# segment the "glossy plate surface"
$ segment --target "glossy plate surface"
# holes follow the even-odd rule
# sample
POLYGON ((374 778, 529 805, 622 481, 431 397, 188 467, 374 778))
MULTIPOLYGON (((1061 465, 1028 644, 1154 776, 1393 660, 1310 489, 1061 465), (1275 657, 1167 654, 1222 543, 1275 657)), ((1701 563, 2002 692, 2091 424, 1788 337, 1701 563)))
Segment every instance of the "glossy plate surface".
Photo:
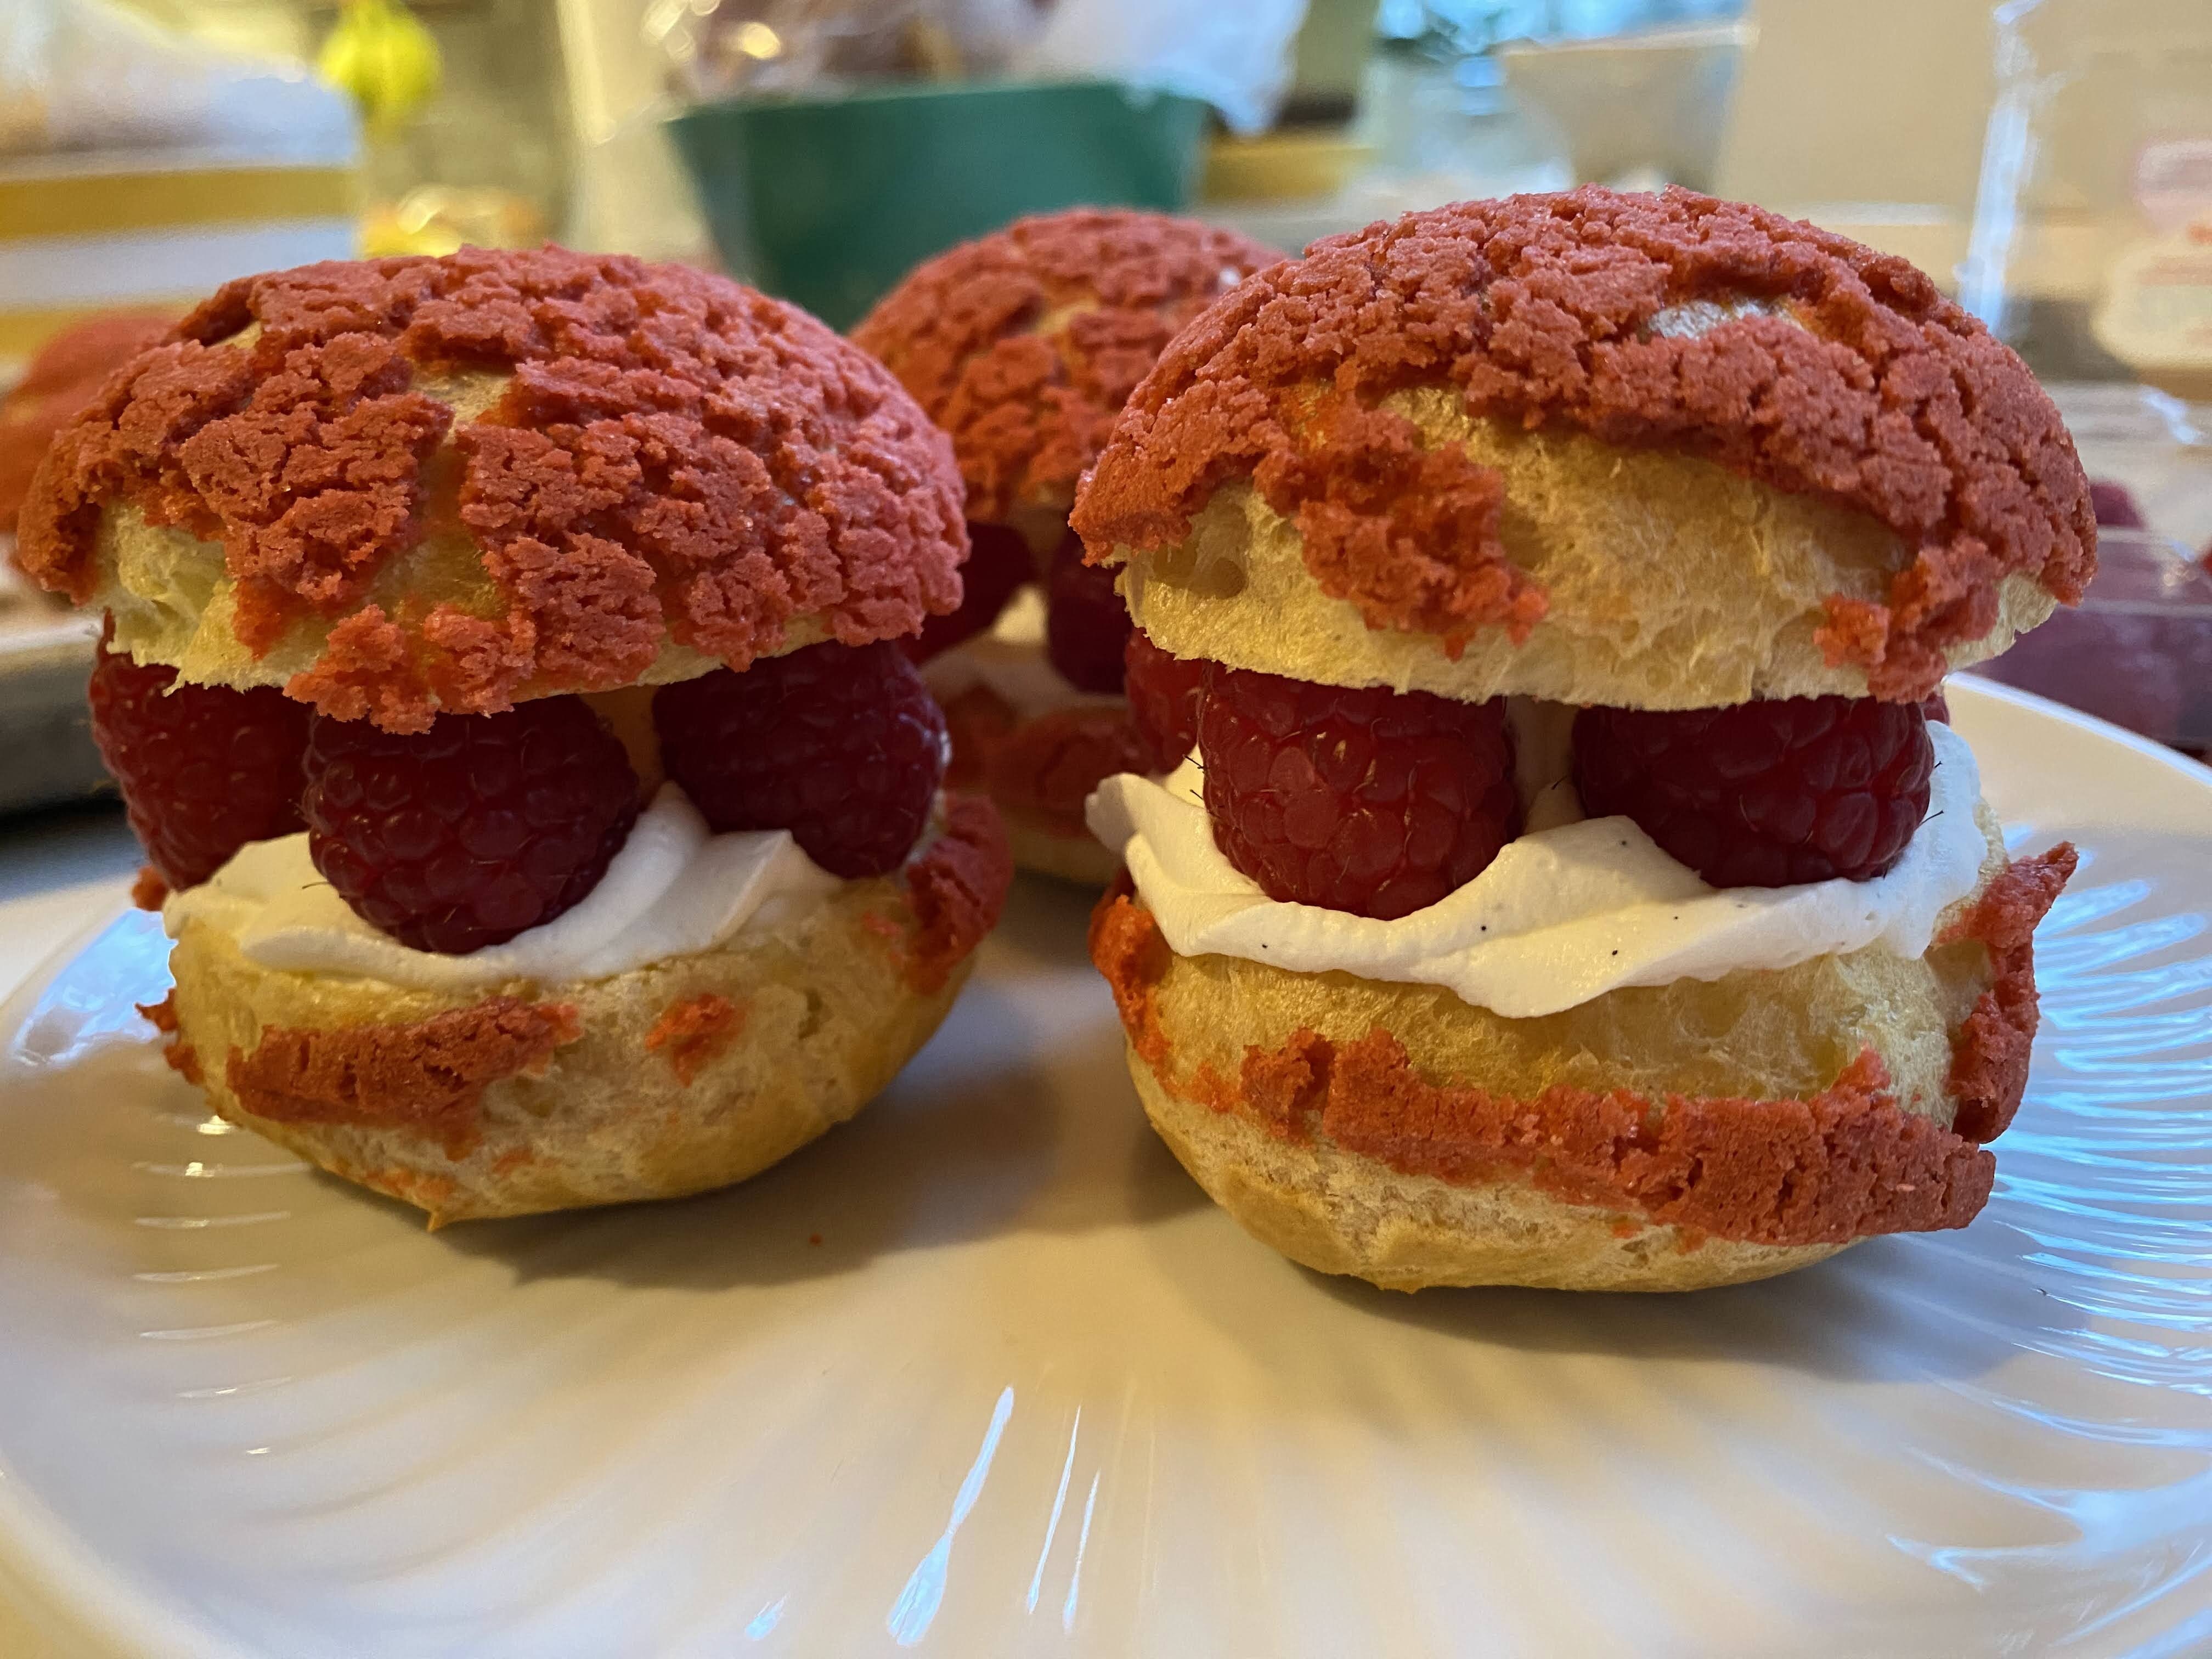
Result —
POLYGON ((1795 1278, 1679 1299, 1475 1291, 1395 1297, 1289 1267, 1208 1206, 1141 1123, 1106 994, 1081 956, 1082 897, 1025 887, 946 1030, 870 1113, 745 1188, 678 1205, 424 1232, 412 1212, 342 1188, 216 1121, 162 1066, 131 1004, 161 994, 165 945, 146 918, 115 921, 0 1019, 0 1559, 116 1646, 156 1653, 375 1656, 1028 1654, 2212 1653, 2212 775, 2031 700, 1966 684, 1953 703, 2019 845, 2074 836, 2086 858, 2039 945, 2045 1016, 2029 1102, 2000 1148, 1997 1195, 1967 1231, 1872 1243, 1795 1278))

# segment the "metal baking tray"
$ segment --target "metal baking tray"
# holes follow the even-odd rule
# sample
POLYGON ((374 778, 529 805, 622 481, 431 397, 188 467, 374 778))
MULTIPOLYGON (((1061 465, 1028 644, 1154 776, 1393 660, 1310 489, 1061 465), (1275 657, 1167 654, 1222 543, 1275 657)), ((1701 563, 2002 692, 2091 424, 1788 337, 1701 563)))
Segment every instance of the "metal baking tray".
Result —
POLYGON ((113 793, 89 729, 86 688, 97 646, 98 623, 93 617, 62 610, 24 584, 13 570, 11 538, 0 536, 0 814, 11 814, 113 793))

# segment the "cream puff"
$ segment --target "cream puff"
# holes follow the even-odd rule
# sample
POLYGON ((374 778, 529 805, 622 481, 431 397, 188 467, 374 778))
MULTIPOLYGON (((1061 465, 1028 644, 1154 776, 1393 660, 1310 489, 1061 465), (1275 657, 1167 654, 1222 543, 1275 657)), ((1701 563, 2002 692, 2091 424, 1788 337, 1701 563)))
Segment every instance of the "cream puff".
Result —
POLYGON ((144 902, 162 903, 175 986, 152 1015, 215 1110, 338 1174, 452 1221, 687 1194, 744 1179, 855 1113, 930 1035, 955 997, 1012 878, 1002 830, 987 801, 944 796, 945 723, 898 642, 957 605, 965 539, 951 447, 881 366, 793 307, 696 270, 548 250, 317 265, 231 283, 114 376, 54 443, 25 505, 21 556, 34 577, 110 619, 91 689, 94 728, 150 858, 144 902))
POLYGON ((1189 757, 1173 775, 1107 780, 1089 820, 1127 868, 1094 918, 1092 952, 1118 999, 1134 1085, 1156 1128, 1200 1183, 1254 1235, 1304 1264, 1395 1288, 1489 1284, 1620 1290, 1693 1289, 1786 1272, 1876 1234, 1966 1225, 1990 1194, 1995 1139, 2020 1104, 2037 1017, 2032 933, 2074 866, 2069 848, 2011 858, 1938 693, 1945 672, 1989 657, 2084 588, 2096 555, 2087 480, 2056 409, 2018 359, 1909 264, 1762 210, 1674 190, 1657 198, 1591 189, 1441 208, 1328 241, 1242 285, 1189 325, 1131 400, 1079 496, 1072 521, 1167 667, 1131 677, 1160 681, 1158 743, 1189 757))
POLYGON ((1172 337, 1208 303, 1280 256, 1231 231, 1152 213, 1081 209, 1030 218, 938 256, 916 269, 852 331, 854 342, 884 362, 952 440, 962 472, 973 553, 960 610, 930 620, 911 647, 951 722, 954 782, 986 790, 1000 808, 1020 867, 1098 885, 1110 878, 1119 860, 1088 834, 1082 804, 1100 778, 1146 761, 1128 718, 1123 684, 1130 623, 1109 570, 1086 563, 1066 520, 1079 478, 1096 458, 1117 411, 1172 337))

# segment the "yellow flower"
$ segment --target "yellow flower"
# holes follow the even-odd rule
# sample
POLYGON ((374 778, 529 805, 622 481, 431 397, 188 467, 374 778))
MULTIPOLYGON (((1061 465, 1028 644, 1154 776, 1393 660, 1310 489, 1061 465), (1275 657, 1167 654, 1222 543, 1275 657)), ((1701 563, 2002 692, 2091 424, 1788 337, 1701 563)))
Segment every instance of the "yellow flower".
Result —
POLYGON ((434 38, 400 0, 347 0, 342 15, 320 52, 317 69, 325 80, 350 94, 371 131, 386 134, 422 108, 437 91, 441 77, 441 58, 434 38))

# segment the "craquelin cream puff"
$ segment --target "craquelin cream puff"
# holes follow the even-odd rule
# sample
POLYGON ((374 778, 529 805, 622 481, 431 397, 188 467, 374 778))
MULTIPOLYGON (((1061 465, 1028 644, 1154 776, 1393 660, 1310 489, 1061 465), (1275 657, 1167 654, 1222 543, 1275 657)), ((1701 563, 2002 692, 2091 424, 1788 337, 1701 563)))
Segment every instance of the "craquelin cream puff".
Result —
POLYGON ((1450 206, 1330 240, 1244 283, 1190 324, 1136 392, 1079 497, 1072 520, 1095 561, 1118 565, 1134 622, 1167 666, 1132 672, 1131 694, 1188 762, 1165 780, 1118 775, 1093 798, 1090 822, 1128 866, 1095 916, 1091 950, 1118 999, 1134 1083, 1154 1125, 1196 1179, 1254 1234, 1302 1263, 1396 1288, 1480 1283, 1655 1291, 1725 1284, 1802 1267, 1869 1235, 1966 1225, 1990 1192, 1993 1140, 2020 1104, 2037 1015, 2031 936, 2074 866, 2070 848, 2010 858, 1966 745, 1944 721, 1939 683, 2080 595, 2096 556, 2087 481, 2057 410, 2018 359, 1909 264, 1759 210, 1674 190, 1657 198, 1589 190, 1450 206))
POLYGON ((21 559, 36 578, 111 618, 91 691, 95 728, 153 864, 146 884, 173 939, 174 991, 151 1015, 172 1034, 171 1058, 223 1116, 445 1222, 689 1193, 744 1179, 853 1115, 890 1079, 946 1012, 1012 878, 1003 833, 988 801, 942 796, 944 720, 897 642, 960 602, 961 485, 948 443, 882 367, 791 306, 696 270, 548 250, 317 265, 230 283, 113 377, 54 443, 24 509, 21 559))
POLYGON ((1131 725, 1122 690, 1130 623, 1110 570, 1087 564, 1066 520, 1079 478, 1094 459, 1121 405, 1180 327, 1224 292, 1280 256, 1231 231, 1161 214, 1082 209, 1030 218, 938 256, 915 270, 854 330, 854 341, 884 362, 952 440, 962 472, 973 552, 961 609, 930 621, 911 648, 947 713, 954 738, 953 781, 986 789, 1004 816, 1018 866, 1040 872, 1103 885, 1119 863, 1085 828, 1082 804, 1102 776, 1149 762, 1131 725))

